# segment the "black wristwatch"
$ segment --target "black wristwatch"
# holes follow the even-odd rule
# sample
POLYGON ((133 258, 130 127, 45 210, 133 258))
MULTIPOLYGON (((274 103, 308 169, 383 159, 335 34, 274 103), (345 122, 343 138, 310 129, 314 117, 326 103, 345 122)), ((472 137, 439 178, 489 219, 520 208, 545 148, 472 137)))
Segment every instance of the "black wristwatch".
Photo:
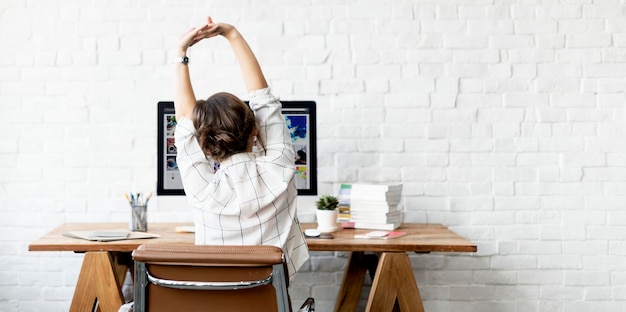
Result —
POLYGON ((177 57, 172 60, 173 63, 181 63, 185 65, 187 65, 189 62, 189 58, 187 56, 183 56, 181 57, 177 57))

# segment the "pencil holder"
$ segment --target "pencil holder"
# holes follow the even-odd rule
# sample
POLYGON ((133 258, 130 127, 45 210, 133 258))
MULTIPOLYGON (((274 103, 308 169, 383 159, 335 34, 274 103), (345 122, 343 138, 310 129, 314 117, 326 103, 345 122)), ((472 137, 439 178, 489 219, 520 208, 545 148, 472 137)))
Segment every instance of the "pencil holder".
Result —
POLYGON ((130 226, 132 231, 147 232, 147 205, 134 205, 136 206, 131 206, 132 212, 131 222, 131 226, 130 226))

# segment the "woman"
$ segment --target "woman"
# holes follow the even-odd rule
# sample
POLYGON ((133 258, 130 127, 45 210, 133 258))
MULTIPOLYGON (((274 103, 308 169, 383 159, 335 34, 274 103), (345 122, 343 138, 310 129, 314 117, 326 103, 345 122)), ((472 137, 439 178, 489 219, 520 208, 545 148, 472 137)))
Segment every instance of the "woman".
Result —
POLYGON ((187 198, 193 211, 195 226, 195 244, 217 245, 274 245, 282 248, 285 252, 290 279, 308 258, 308 249, 296 215, 297 191, 294 178, 295 164, 291 140, 281 112, 281 103, 271 93, 261 69, 251 49, 236 28, 229 24, 214 23, 209 16, 207 24, 193 28, 186 32, 177 43, 175 52, 177 57, 174 67, 175 109, 178 122, 175 135, 178 154, 177 160, 187 198), (249 106, 230 93, 218 93, 205 100, 196 100, 191 84, 188 65, 187 49, 201 40, 219 35, 228 40, 239 64, 247 90, 250 94, 249 106), (213 166, 215 161, 219 162, 219 168, 213 166), (256 145, 258 152, 252 152, 256 145))

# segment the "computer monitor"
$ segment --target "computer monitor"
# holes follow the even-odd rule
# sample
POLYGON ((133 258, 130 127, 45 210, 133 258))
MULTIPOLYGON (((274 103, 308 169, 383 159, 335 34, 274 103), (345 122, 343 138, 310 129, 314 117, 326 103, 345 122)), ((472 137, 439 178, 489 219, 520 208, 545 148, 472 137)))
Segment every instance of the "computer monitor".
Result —
MULTIPOLYGON (((282 101, 282 113, 284 117, 292 139, 292 143, 296 157, 295 160, 296 186, 298 190, 298 195, 317 195, 317 185, 316 128, 316 106, 314 101, 282 101)), ((176 120, 173 101, 163 101, 158 103, 157 130, 158 128, 157 151, 157 195, 185 195, 183 185, 176 161, 177 153, 174 143, 174 132, 176 125, 176 120)))

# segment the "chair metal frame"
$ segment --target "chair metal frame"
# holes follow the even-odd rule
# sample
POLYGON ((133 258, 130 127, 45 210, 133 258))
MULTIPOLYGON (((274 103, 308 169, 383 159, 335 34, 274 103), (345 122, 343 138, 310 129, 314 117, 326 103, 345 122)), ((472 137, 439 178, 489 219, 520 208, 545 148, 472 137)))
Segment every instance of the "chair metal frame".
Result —
MULTIPOLYGON (((147 311, 147 289, 150 283, 160 287, 171 288, 186 290, 211 290, 215 291, 226 290, 234 290, 249 289, 271 284, 275 288, 278 310, 278 312, 291 312, 290 300, 288 293, 288 278, 285 271, 284 256, 281 251, 282 261, 271 265, 272 269, 271 274, 258 280, 236 281, 222 282, 224 281, 190 281, 172 280, 153 276, 149 271, 149 265, 142 261, 135 260, 134 311, 139 312, 147 311)), ((154 261, 146 261, 150 264, 154 263, 161 265, 184 266, 210 266, 211 264, 203 263, 196 260, 188 262, 184 261, 158 260, 154 261)), ((163 253, 175 254, 177 250, 183 250, 186 248, 192 248, 200 250, 203 247, 212 248, 208 246, 199 246, 195 247, 175 245, 151 244, 158 248, 163 247, 163 253)), ((219 246, 221 255, 227 254, 229 250, 236 251, 240 254, 245 252, 246 248, 257 248, 254 252, 258 252, 258 247, 263 248, 273 246, 219 246)), ((314 299, 309 297, 298 311, 314 311, 314 299)), ((228 264, 221 262, 218 266, 227 266, 228 264)), ((137 249, 143 251, 144 244, 137 249)), ((132 256, 135 257, 135 251, 132 256)))

